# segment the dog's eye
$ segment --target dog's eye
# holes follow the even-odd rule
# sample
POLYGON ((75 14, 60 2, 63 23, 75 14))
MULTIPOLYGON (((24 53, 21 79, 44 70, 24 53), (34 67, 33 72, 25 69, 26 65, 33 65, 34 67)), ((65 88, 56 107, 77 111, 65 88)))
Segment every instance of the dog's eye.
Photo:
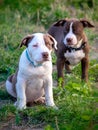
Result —
POLYGON ((33 47, 38 47, 38 44, 34 44, 36 45, 33 45, 33 47))

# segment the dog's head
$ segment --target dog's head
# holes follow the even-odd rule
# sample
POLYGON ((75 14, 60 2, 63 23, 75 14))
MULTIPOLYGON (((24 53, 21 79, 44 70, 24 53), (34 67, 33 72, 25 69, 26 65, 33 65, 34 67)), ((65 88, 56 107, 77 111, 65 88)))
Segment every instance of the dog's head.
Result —
POLYGON ((80 20, 76 19, 63 19, 58 21, 53 25, 57 27, 62 26, 64 27, 64 38, 63 43, 68 46, 74 47, 78 46, 79 43, 80 45, 83 39, 84 31, 83 33, 84 28, 89 27, 87 28, 91 28, 95 26, 93 25, 88 21, 83 19, 80 20))
POLYGON ((57 43, 55 39, 50 35, 48 34, 39 33, 35 33, 31 35, 29 35, 24 38, 23 39, 20 46, 21 48, 24 44, 27 48, 31 58, 35 63, 35 64, 39 64, 45 61, 50 61, 51 59, 51 52, 53 48, 57 49, 57 43))

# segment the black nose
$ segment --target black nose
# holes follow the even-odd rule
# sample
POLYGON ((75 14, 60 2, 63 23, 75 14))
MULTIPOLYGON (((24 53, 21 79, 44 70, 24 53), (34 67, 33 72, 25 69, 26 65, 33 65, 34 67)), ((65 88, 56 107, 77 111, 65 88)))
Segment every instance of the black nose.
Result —
POLYGON ((48 52, 43 52, 42 54, 43 58, 48 58, 49 55, 48 52))
POLYGON ((68 43, 71 43, 72 42, 72 38, 68 38, 66 39, 68 43))

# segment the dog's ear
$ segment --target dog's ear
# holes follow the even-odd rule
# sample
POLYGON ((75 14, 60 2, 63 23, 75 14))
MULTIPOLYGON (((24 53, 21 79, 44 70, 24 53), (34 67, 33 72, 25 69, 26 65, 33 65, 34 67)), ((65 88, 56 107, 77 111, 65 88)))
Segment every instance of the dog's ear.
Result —
POLYGON ((85 27, 92 28, 95 26, 88 21, 84 19, 81 19, 80 21, 83 25, 84 29, 85 27))
POLYGON ((50 34, 46 34, 50 39, 53 43, 53 47, 56 51, 57 49, 57 42, 50 34))
POLYGON ((65 24, 67 20, 66 19, 62 19, 58 21, 53 24, 53 26, 64 26, 64 24, 65 24))
POLYGON ((20 47, 24 46, 23 45, 27 47, 28 47, 28 44, 34 36, 33 35, 29 35, 25 37, 24 37, 21 42, 20 47))

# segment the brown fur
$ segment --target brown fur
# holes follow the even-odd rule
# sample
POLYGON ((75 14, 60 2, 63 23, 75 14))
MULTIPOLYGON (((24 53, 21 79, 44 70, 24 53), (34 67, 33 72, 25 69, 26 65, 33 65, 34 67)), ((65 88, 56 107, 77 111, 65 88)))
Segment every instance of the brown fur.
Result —
POLYGON ((53 41, 52 41, 50 36, 47 34, 43 36, 45 37, 44 38, 46 46, 50 49, 48 50, 52 50, 53 46, 53 41))
MULTIPOLYGON (((63 40, 65 36, 68 32, 69 30, 69 26, 71 22, 74 22, 73 27, 74 33, 77 37, 78 41, 82 38, 83 39, 82 44, 86 43, 85 44, 85 48, 84 46, 83 50, 85 54, 85 56, 81 61, 81 65, 82 73, 81 78, 87 82, 88 80, 88 70, 89 60, 88 56, 89 50, 89 46, 87 38, 83 30, 84 30, 85 27, 90 27, 88 28, 94 27, 91 23, 86 20, 82 19, 84 20, 72 19, 64 19, 60 20, 55 23, 49 28, 48 33, 54 37, 58 43, 57 46, 58 46, 58 50, 56 51, 57 59, 57 66, 58 78, 64 78, 63 73, 64 65, 67 72, 71 72, 69 63, 64 56, 64 54, 66 51, 66 47, 63 43, 63 40)), ((62 85, 63 87, 63 82, 62 85)))
POLYGON ((8 77, 8 82, 9 80, 12 84, 13 91, 16 93, 16 89, 17 77, 18 69, 15 74, 12 74, 12 75, 8 77))

